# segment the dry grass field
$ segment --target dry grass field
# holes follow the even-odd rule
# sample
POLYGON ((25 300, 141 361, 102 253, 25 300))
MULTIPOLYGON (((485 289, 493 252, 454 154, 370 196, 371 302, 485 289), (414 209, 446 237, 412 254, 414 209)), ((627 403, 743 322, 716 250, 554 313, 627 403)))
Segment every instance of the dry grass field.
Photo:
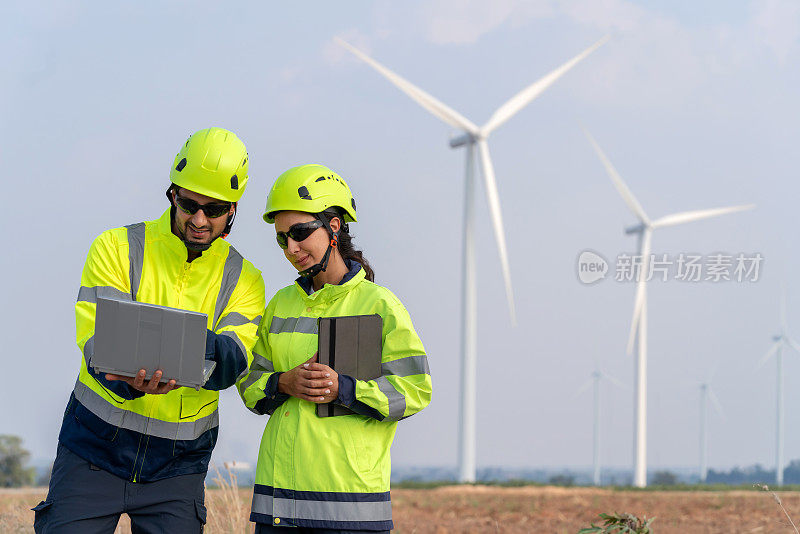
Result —
MULTIPOLYGON (((597 513, 618 511, 658 517, 652 526, 657 534, 688 533, 790 533, 794 532, 770 494, 757 491, 638 491, 584 488, 466 486, 446 486, 433 489, 398 489, 392 491, 396 532, 424 534, 457 533, 574 533, 597 519, 597 513)), ((245 489, 235 492, 223 489, 209 489, 207 493, 208 521, 206 533, 252 533, 252 526, 247 520, 251 492, 245 489)), ((0 491, 0 534, 32 532, 33 512, 28 510, 42 499, 46 492, 42 487, 0 491)), ((800 518, 800 492, 781 492, 780 497, 792 517, 800 518)), ((123 518, 116 532, 130 533, 127 518, 123 518)))

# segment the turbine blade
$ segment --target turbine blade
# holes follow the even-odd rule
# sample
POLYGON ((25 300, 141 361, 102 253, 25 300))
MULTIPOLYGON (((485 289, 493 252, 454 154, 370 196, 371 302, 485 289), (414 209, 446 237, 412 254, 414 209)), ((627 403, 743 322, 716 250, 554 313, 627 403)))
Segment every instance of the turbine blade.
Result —
POLYGON ((755 205, 745 205, 694 211, 677 213, 660 218, 653 222, 653 227, 663 227, 675 225, 727 214, 742 211, 753 209, 755 205))
POLYGON ((605 168, 616 188, 629 208, 645 225, 649 225, 650 221, 647 215, 638 201, 624 182, 608 158, 588 131, 584 128, 584 132, 599 158, 602 162, 605 168))
POLYGON ((606 379, 612 384, 621 389, 630 389, 630 388, 619 380, 612 376, 604 372, 602 372, 602 377, 606 379))
POLYGON ((721 404, 717 396, 713 390, 709 386, 708 391, 708 395, 714 407, 720 416, 725 420, 725 414, 721 404))
POLYGON ((579 396, 589 389, 594 381, 594 379, 590 379, 584 383, 576 392, 573 397, 577 397, 579 396))
POLYGON ((493 226, 502 268, 506 292, 512 324, 516 325, 515 308, 505 239, 499 197, 493 168, 486 140, 481 138, 478 142, 479 155, 493 226))
POLYGON ((416 102, 432 114, 453 127, 465 130, 476 135, 480 129, 473 123, 451 108, 382 65, 340 38, 336 37, 335 41, 381 74, 393 84, 416 102))
POLYGON ((634 304, 634 309, 627 351, 628 355, 632 354, 640 319, 641 313, 646 301, 646 280, 649 273, 649 264, 650 248, 652 231, 649 228, 644 230, 644 234, 642 242, 640 270, 637 282, 637 287, 634 304))
POLYGON ((781 323, 781 333, 786 335, 786 296, 785 285, 783 282, 781 285, 780 319, 781 323))
POLYGON ((756 370, 762 367, 777 350, 780 344, 780 341, 777 341, 771 348, 759 361, 756 366, 756 370))
POLYGON ((497 109, 482 129, 483 135, 487 136, 498 127, 527 105, 578 63, 609 40, 610 36, 607 35, 579 54, 522 90, 497 109))
POLYGON ((784 335, 783 339, 788 343, 791 348, 799 354, 800 354, 800 344, 797 343, 794 339, 784 335))
POLYGON ((721 358, 717 358, 707 376, 707 378, 706 383, 710 384, 713 380, 718 370, 720 363, 721 358))

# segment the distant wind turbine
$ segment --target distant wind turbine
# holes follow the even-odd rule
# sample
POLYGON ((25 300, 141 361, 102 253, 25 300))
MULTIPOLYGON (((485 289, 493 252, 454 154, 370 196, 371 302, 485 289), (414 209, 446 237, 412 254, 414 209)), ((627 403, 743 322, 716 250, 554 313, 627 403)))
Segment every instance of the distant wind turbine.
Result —
POLYGON ((528 104, 579 62, 607 41, 606 37, 521 91, 497 109, 484 126, 480 127, 440 101, 382 65, 361 51, 337 37, 336 42, 368 64, 399 89, 429 112, 447 124, 465 133, 450 140, 450 147, 455 148, 463 145, 467 146, 464 206, 462 284, 462 352, 459 457, 459 480, 463 482, 474 482, 476 469, 475 452, 476 373, 477 281, 475 262, 474 231, 475 227, 473 169, 476 148, 486 191, 493 228, 501 264, 510 316, 512 324, 516 324, 514 300, 499 198, 495 175, 488 148, 487 139, 490 134, 528 104))
POLYGON ((605 378, 611 383, 623 389, 628 389, 619 380, 597 369, 591 374, 591 379, 584 384, 577 392, 576 396, 587 390, 589 386, 593 385, 593 467, 593 484, 600 487, 601 481, 600 442, 601 401, 600 400, 600 381, 605 378))
POLYGON ((628 343, 627 351, 630 355, 638 347, 638 355, 635 366, 634 463, 634 485, 638 487, 646 487, 647 411, 647 314, 646 281, 648 277, 651 248, 651 238, 653 230, 754 208, 754 204, 748 205, 683 212, 665 216, 655 220, 651 220, 592 136, 584 129, 585 134, 605 168, 616 188, 630 209, 639 220, 640 224, 626 229, 626 234, 638 234, 638 254, 641 260, 639 269, 632 322, 628 343))
POLYGON ((710 379, 700 385, 700 481, 701 483, 705 483, 707 478, 708 468, 707 422, 708 410, 708 400, 710 399, 715 409, 720 416, 724 417, 724 412, 718 398, 711 387, 710 379))
POLYGON ((789 337, 786 322, 786 312, 785 289, 782 289, 780 308, 780 329, 779 334, 773 337, 774 344, 767 353, 762 357, 757 366, 759 368, 765 364, 774 354, 776 358, 777 375, 776 402, 776 486, 783 486, 784 456, 784 411, 783 388, 784 383, 783 374, 783 349, 791 349, 800 354, 800 345, 793 338, 789 337))

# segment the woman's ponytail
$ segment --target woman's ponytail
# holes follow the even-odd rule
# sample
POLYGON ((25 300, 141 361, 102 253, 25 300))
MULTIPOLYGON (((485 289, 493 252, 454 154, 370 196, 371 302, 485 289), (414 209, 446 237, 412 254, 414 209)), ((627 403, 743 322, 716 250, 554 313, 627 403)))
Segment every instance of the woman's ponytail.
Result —
POLYGON ((361 265, 365 272, 365 278, 374 283, 374 272, 369 263, 363 255, 362 250, 356 250, 352 243, 352 238, 349 233, 348 225, 344 221, 344 217, 338 208, 329 208, 323 212, 329 222, 334 217, 339 218, 342 223, 339 231, 338 248, 343 259, 349 259, 357 262, 361 265))

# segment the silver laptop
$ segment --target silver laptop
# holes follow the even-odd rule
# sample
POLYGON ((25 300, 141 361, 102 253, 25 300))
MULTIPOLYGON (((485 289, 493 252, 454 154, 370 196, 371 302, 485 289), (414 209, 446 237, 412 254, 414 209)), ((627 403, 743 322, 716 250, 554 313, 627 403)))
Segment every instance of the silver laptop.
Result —
POLYGON ((205 359, 207 324, 207 314, 150 304, 97 297, 94 352, 88 364, 97 372, 133 377, 142 369, 147 369, 146 381, 150 379, 154 371, 162 369, 162 383, 173 378, 178 385, 199 389, 206 382, 217 363, 205 359))

